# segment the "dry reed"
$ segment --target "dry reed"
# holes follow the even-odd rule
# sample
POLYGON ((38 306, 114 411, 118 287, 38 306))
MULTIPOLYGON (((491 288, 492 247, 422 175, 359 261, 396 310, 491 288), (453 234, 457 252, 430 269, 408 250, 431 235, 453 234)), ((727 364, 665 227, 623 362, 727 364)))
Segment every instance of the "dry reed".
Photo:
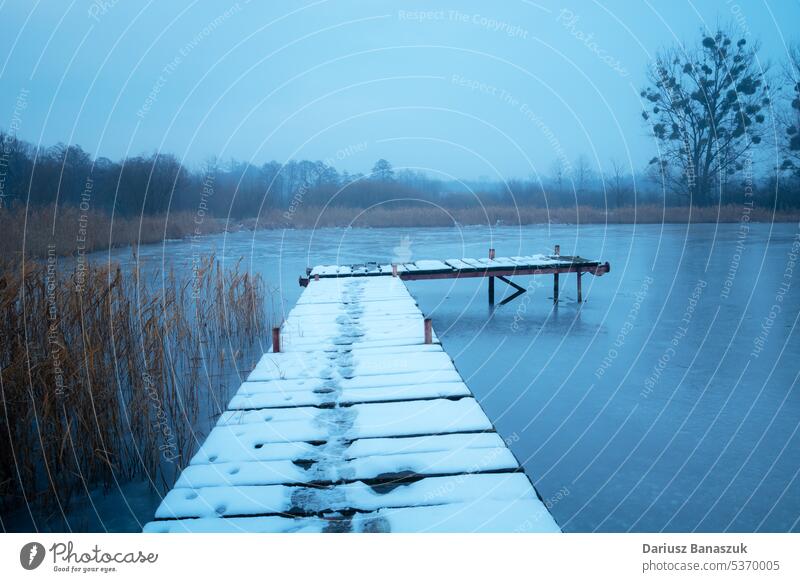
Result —
POLYGON ((27 504, 36 518, 63 513, 76 498, 93 488, 145 477, 159 490, 170 486, 203 435, 195 434, 203 412, 210 414, 223 410, 227 394, 220 390, 233 366, 243 364, 242 352, 262 336, 265 287, 260 277, 241 272, 238 264, 225 270, 214 257, 199 259, 191 276, 180 277, 171 271, 156 278, 145 276, 138 268, 126 273, 118 266, 87 265, 86 270, 60 274, 55 256, 43 262, 3 263, 0 281, 0 509, 5 513, 27 504))
POLYGON ((53 205, 42 207, 20 207, 12 209, 0 209, 0 256, 13 259, 46 257, 53 248, 58 256, 64 256, 126 246, 160 242, 166 239, 179 239, 191 236, 221 232, 225 222, 205 215, 201 218, 190 212, 172 213, 168 215, 143 215, 139 217, 112 217, 104 212, 91 210, 85 211, 72 207, 57 208, 53 205))

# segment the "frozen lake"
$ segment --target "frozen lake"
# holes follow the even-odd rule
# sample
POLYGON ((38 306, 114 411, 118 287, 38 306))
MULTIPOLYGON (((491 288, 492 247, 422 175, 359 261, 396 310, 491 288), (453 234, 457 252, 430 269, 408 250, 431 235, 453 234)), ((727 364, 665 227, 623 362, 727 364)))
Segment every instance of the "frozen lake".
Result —
MULTIPOLYGON (((524 466, 565 531, 783 531, 800 529, 800 456, 798 376, 800 372, 800 339, 796 327, 800 309, 799 268, 796 264, 800 232, 796 224, 754 224, 744 231, 737 225, 702 224, 688 228, 682 225, 542 226, 447 229, 338 229, 244 232, 140 248, 140 255, 152 267, 163 261, 186 267, 194 254, 214 251, 227 262, 244 258, 247 268, 260 273, 275 290, 274 309, 278 318, 292 308, 301 291, 297 280, 307 265, 377 261, 383 262, 486 256, 491 245, 500 256, 548 253, 559 243, 563 252, 611 262, 611 273, 600 278, 584 276, 584 304, 575 302, 575 276, 561 276, 561 302, 553 308, 551 276, 517 278, 530 292, 506 305, 489 309, 485 279, 408 282, 408 286, 482 406, 524 466)), ((109 256, 129 262, 130 249, 120 249, 109 256)), ((499 302, 506 287, 498 281, 499 302)), ((143 515, 148 520, 158 500, 143 515)))

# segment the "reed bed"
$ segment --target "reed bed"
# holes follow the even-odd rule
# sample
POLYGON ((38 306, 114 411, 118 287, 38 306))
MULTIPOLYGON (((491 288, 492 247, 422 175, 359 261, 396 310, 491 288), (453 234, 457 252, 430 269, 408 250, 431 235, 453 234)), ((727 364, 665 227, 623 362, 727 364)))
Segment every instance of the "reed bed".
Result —
POLYGON ((34 518, 63 514, 74 500, 100 486, 108 487, 135 479, 147 479, 157 491, 170 487, 204 435, 194 432, 210 416, 224 409, 227 398, 227 377, 240 366, 252 366, 242 355, 262 337, 266 287, 260 277, 241 271, 239 264, 225 269, 214 256, 198 259, 188 275, 178 276, 172 271, 147 275, 139 267, 124 273, 119 266, 88 265, 62 274, 54 256, 43 262, 1 263, 0 281, 0 508, 4 514, 27 505, 34 518))
POLYGON ((83 211, 78 208, 50 205, 41 207, 19 207, 11 209, 0 209, 0 257, 19 260, 45 257, 54 250, 57 255, 66 256, 111 248, 160 242, 166 239, 180 239, 192 236, 216 233, 224 230, 224 221, 207 216, 200 217, 187 211, 160 215, 143 215, 135 217, 112 216, 100 210, 83 211))

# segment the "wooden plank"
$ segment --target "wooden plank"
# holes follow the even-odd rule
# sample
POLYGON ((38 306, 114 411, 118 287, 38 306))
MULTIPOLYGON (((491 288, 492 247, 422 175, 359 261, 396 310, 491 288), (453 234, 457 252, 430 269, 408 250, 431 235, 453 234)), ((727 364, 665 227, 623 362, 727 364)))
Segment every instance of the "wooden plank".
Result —
POLYGON ((514 268, 518 265, 509 258, 505 257, 498 257, 494 259, 481 259, 481 262, 485 264, 488 268, 514 268))
POLYGON ((507 472, 518 469, 518 464, 508 448, 504 446, 491 449, 466 449, 416 453, 412 455, 381 455, 353 459, 300 463, 287 460, 265 461, 239 461, 227 463, 191 464, 184 470, 176 483, 175 488, 197 488, 243 486, 263 486, 281 484, 332 484, 341 482, 400 479, 399 475, 412 476, 443 476, 490 472, 507 472))
POLYGON ((441 533, 476 532, 491 533, 514 532, 518 533, 541 532, 558 533, 560 529, 542 503, 537 499, 527 498, 513 501, 488 499, 431 506, 393 507, 346 517, 336 516, 300 518, 273 516, 168 520, 152 522, 146 525, 144 531, 148 533, 209 533, 213 532, 244 533, 269 533, 382 532, 411 533, 418 532, 441 533))
POLYGON ((298 305, 291 310, 290 317, 298 317, 311 316, 335 318, 342 315, 376 316, 419 315, 419 310, 416 303, 412 299, 405 300, 398 299, 393 302, 376 301, 362 302, 358 307, 342 303, 323 303, 298 305))
POLYGON ((487 267, 479 261, 481 260, 467 258, 463 258, 462 261, 470 267, 474 269, 484 269, 487 267))
POLYGON ((486 430, 493 429, 474 398, 463 398, 458 400, 442 399, 404 402, 359 404, 346 408, 323 408, 307 407, 282 409, 228 410, 221 415, 215 428, 234 427, 241 437, 263 442, 279 442, 285 440, 325 440, 330 434, 330 425, 340 423, 337 437, 353 439, 357 438, 395 436, 486 430))
MULTIPOLYGON (((421 378, 427 372, 452 369, 452 361, 445 352, 421 351, 410 358, 406 352, 396 352, 387 347, 384 351, 374 354, 363 354, 359 352, 347 352, 337 355, 319 351, 299 353, 297 352, 265 353, 248 376, 248 381, 262 381, 297 378, 334 378, 339 379, 348 377, 410 373, 417 373, 421 378)), ((421 321, 419 333, 424 334, 421 321)))
POLYGON ((273 390, 255 393, 236 394, 227 407, 231 410, 241 410, 259 408, 278 408, 302 406, 322 406, 335 403, 341 406, 359 403, 432 399, 439 398, 448 398, 470 395, 469 390, 463 382, 444 383, 440 382, 428 382, 389 386, 379 386, 368 388, 346 390, 337 385, 321 386, 316 389, 305 389, 301 391, 284 392, 273 390))
POLYGON ((375 511, 388 507, 422 506, 435 504, 475 502, 484 499, 512 501, 531 498, 532 491, 526 477, 520 473, 499 474, 468 474, 456 476, 430 477, 395 487, 372 485, 359 481, 323 488, 290 487, 283 485, 259 486, 233 486, 198 488, 176 488, 169 492, 156 514, 158 519, 205 518, 273 514, 314 514, 326 511, 375 511))
MULTIPOLYGON (((341 458, 348 460, 368 456, 410 454, 425 452, 438 452, 452 450, 490 448, 503 447, 503 440, 495 432, 468 432, 418 436, 386 437, 365 438, 348 441, 344 440, 337 442, 341 449, 341 458)), ((317 459, 327 454, 327 450, 323 444, 310 443, 306 441, 285 441, 255 448, 249 447, 235 447, 213 450, 202 447, 191 460, 192 464, 209 464, 212 455, 215 463, 227 463, 241 461, 304 460, 317 459)))
POLYGON ((244 382, 239 389, 237 395, 272 391, 280 393, 309 390, 315 390, 334 386, 342 390, 353 390, 393 386, 400 386, 421 383, 460 382, 461 378, 454 369, 446 369, 425 373, 413 372, 398 374, 369 376, 331 379, 323 378, 311 378, 283 379, 272 381, 256 381, 244 382))
POLYGON ((450 272, 453 270, 451 266, 442 261, 438 260, 419 260, 414 263, 418 270, 428 272, 450 272))
POLYGON ((475 268, 460 259, 448 259, 444 262, 453 268, 453 269, 458 270, 470 269, 475 268))

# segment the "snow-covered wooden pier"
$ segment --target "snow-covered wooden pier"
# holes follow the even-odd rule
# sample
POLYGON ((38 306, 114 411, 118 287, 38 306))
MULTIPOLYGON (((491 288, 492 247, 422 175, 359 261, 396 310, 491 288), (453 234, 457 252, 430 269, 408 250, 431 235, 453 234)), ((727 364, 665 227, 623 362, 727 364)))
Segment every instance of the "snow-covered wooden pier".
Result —
POLYGON ((513 288, 517 291, 502 301, 501 305, 511 301, 527 290, 510 280, 509 277, 531 275, 553 275, 554 288, 553 299, 558 303, 559 295, 559 278, 561 274, 575 273, 577 277, 577 300, 582 303, 582 274, 589 273, 600 276, 610 271, 610 264, 577 256, 560 255, 560 246, 556 244, 553 255, 536 254, 524 256, 496 257, 494 249, 489 249, 488 258, 474 259, 419 260, 414 262, 386 264, 375 262, 353 265, 322 265, 307 269, 306 276, 299 279, 300 286, 307 286, 309 281, 336 278, 365 277, 393 275, 403 280, 416 280, 488 277, 488 298, 490 304, 494 304, 494 283, 495 277, 513 288))
POLYGON ((340 277, 312 271, 311 281, 275 337, 276 353, 266 353, 230 402, 227 409, 143 530, 150 532, 556 532, 561 531, 518 462, 474 398, 399 276, 340 277))

